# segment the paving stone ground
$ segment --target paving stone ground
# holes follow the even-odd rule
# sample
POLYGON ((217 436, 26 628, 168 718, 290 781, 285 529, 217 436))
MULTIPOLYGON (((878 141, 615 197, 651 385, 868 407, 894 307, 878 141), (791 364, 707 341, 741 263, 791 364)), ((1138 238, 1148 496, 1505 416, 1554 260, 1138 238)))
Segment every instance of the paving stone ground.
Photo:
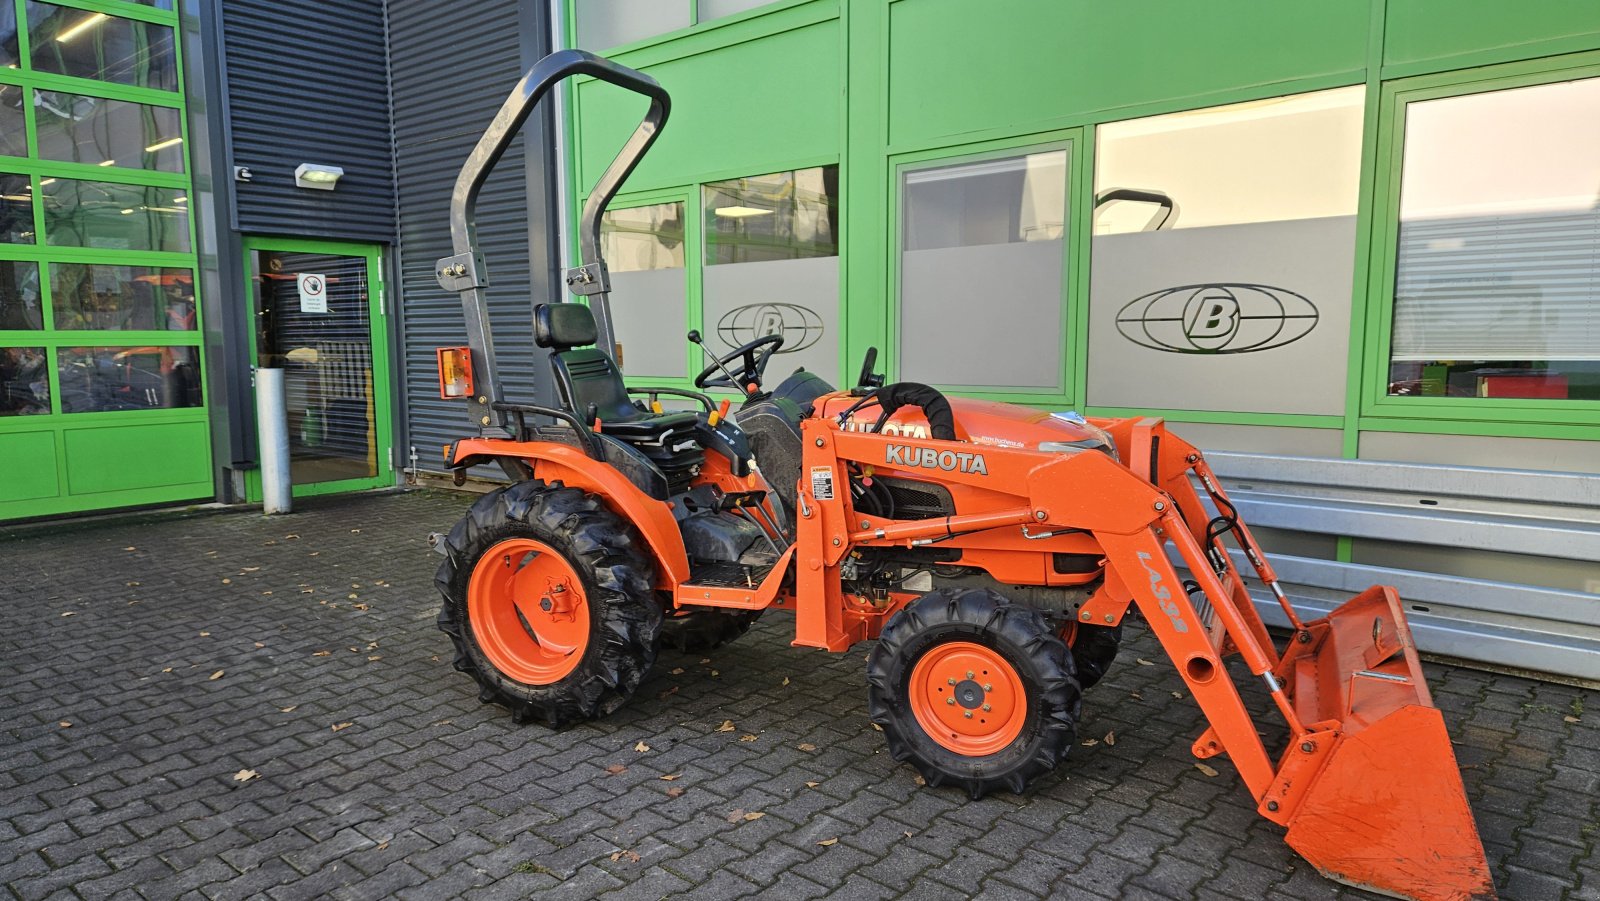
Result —
MULTIPOLYGON (((0 897, 37 898, 584 898, 998 898, 1309 899, 1370 897, 1326 882, 1285 846, 1278 828, 1260 819, 1226 760, 1215 778, 1198 771, 1187 748, 1203 722, 1154 642, 1138 627, 1108 678, 1085 698, 1082 737, 1098 739, 1025 794, 970 802, 959 792, 918 787, 910 767, 893 763, 866 718, 862 646, 840 655, 790 648, 790 617, 772 613, 746 637, 706 658, 665 652, 635 700, 607 720, 558 732, 513 724, 502 708, 479 705, 469 678, 451 671, 449 642, 432 624, 439 604, 425 535, 453 523, 471 497, 419 490, 305 501, 295 515, 270 519, 251 513, 136 518, 0 531, 0 897)), ((1600 693, 1433 664, 1428 679, 1449 726, 1502 897, 1520 899, 1600 899, 1596 822, 1600 822, 1600 693)))

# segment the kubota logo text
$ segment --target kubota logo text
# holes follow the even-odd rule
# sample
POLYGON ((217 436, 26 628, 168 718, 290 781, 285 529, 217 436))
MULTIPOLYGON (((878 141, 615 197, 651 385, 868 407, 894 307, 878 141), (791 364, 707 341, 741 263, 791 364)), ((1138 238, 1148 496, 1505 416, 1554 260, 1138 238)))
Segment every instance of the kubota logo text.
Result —
POLYGON ((1182 617, 1180 609, 1171 599, 1171 594, 1164 584, 1162 574, 1150 565, 1151 555, 1145 552, 1139 551, 1137 556, 1141 564, 1147 571, 1152 592, 1156 598, 1159 606, 1168 616, 1176 632, 1186 633, 1189 629, 1182 617))
POLYGON ((1318 323, 1319 312, 1309 299, 1291 290, 1256 284, 1205 284, 1183 286, 1145 294, 1122 307, 1115 322, 1122 335, 1135 343, 1154 350, 1196 354, 1235 354, 1264 350, 1289 344, 1309 334, 1318 323))
POLYGON ((949 451, 937 451, 931 448, 890 444, 886 446, 886 464, 953 471, 983 475, 988 475, 983 454, 949 451))

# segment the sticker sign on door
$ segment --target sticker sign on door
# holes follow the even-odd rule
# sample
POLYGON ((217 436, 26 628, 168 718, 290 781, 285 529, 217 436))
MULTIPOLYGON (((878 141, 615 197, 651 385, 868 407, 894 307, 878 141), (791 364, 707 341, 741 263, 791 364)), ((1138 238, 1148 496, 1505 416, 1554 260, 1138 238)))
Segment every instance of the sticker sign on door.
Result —
POLYGON ((321 274, 301 273, 296 276, 299 295, 301 312, 310 313, 328 313, 325 277, 321 274))

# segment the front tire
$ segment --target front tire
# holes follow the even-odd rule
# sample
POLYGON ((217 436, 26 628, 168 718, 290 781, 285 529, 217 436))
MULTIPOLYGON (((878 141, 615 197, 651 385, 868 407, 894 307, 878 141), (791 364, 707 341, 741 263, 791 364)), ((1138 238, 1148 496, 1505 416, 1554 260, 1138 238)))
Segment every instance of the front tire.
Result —
POLYGON ((984 588, 931 591, 895 615, 884 629, 868 663, 869 715, 883 729, 895 760, 911 762, 930 785, 959 784, 975 799, 1000 789, 1019 793, 1034 779, 1052 770, 1065 756, 1075 737, 1082 696, 1071 654, 1039 611, 1012 603, 1001 594, 984 588))
POLYGON ((555 727, 603 716, 618 708, 631 696, 654 661, 663 612, 652 594, 653 568, 634 531, 591 494, 556 483, 524 480, 482 496, 445 539, 446 557, 434 580, 445 598, 437 623, 456 645, 454 667, 478 681, 480 702, 505 705, 517 723, 538 720, 555 727))

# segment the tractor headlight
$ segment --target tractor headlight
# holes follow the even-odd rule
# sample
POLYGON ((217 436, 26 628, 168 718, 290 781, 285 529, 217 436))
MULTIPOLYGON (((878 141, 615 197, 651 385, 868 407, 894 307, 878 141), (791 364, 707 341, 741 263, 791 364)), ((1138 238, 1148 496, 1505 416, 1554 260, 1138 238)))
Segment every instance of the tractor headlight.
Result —
POLYGON ((1052 418, 1073 424, 1090 433, 1092 437, 1071 441, 1051 441, 1041 442, 1037 449, 1044 452, 1073 453, 1085 450, 1099 450, 1120 461, 1115 444, 1108 432, 1090 423, 1080 414, 1075 411, 1060 411, 1051 414, 1052 418))

